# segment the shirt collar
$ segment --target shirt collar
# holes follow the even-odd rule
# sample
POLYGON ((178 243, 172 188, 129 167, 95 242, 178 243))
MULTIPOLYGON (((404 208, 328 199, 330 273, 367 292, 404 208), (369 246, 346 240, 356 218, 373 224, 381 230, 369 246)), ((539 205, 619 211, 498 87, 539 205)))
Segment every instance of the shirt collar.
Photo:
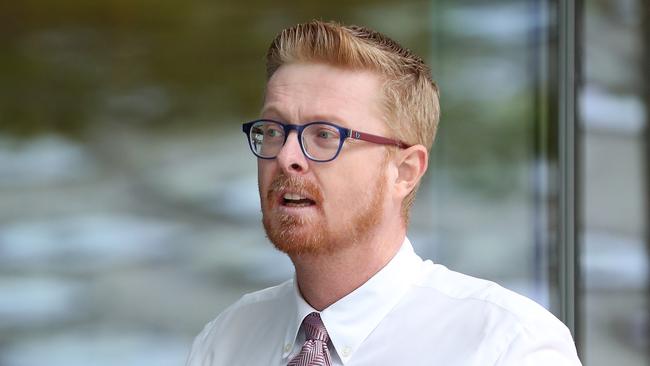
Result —
MULTIPOLYGON (((320 312, 321 318, 328 332, 331 341, 344 365, 355 352, 366 338, 403 296, 410 287, 422 261, 420 257, 416 255, 409 240, 405 238, 400 249, 390 262, 360 287, 320 312)), ((292 304, 292 309, 295 313, 295 317, 288 326, 283 357, 287 357, 293 348, 301 324, 305 316, 312 312, 317 312, 302 297, 298 289, 297 282, 294 277, 293 283, 295 300, 292 304)))

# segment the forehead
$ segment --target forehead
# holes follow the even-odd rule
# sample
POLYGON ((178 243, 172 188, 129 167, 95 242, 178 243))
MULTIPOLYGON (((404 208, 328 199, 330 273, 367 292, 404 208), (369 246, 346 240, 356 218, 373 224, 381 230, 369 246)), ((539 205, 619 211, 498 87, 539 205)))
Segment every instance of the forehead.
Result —
POLYGON ((362 118, 381 118, 381 78, 376 74, 370 71, 351 70, 323 64, 305 63, 295 63, 281 66, 268 81, 262 113, 265 117, 281 118, 294 123, 301 123, 323 118, 325 116, 333 116, 329 120, 347 125, 362 118))

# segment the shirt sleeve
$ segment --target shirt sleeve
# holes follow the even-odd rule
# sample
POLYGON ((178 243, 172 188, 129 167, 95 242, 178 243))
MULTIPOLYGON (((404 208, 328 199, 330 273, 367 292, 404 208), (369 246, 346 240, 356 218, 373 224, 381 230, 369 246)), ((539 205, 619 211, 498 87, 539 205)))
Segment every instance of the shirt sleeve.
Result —
POLYGON ((522 326, 518 334, 513 340, 505 351, 497 361, 495 366, 581 366, 572 337, 568 329, 558 320, 554 319, 554 324, 546 324, 542 327, 522 326))

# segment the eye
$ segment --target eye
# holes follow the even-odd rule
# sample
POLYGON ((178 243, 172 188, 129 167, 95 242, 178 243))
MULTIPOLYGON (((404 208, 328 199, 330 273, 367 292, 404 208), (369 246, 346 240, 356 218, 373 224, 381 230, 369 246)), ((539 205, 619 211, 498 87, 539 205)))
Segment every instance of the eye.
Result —
POLYGON ((266 132, 266 136, 271 137, 277 137, 281 136, 283 131, 282 132, 279 128, 271 127, 269 128, 268 128, 266 132))
POLYGON ((319 138, 324 139, 332 139, 337 138, 337 134, 333 131, 328 129, 319 129, 316 136, 319 138))

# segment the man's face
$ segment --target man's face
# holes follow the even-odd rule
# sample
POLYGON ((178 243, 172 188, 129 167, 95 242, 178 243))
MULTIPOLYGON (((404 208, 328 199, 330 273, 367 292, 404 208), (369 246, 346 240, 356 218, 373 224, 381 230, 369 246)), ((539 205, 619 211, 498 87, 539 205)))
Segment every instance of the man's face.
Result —
MULTIPOLYGON (((303 155, 295 131, 291 131, 277 158, 270 160, 258 159, 258 175, 264 227, 269 238, 277 248, 290 255, 331 253, 351 246, 356 242, 366 239, 383 220, 384 206, 387 200, 386 168, 389 154, 383 146, 355 140, 346 140, 338 157, 333 161, 322 163, 311 161, 303 155)), ((380 90, 381 84, 380 78, 372 72, 345 70, 322 64, 288 64, 279 68, 268 82, 262 117, 292 124, 303 124, 315 121, 328 121, 344 127, 379 135, 388 136, 387 128, 381 118, 380 90)))

